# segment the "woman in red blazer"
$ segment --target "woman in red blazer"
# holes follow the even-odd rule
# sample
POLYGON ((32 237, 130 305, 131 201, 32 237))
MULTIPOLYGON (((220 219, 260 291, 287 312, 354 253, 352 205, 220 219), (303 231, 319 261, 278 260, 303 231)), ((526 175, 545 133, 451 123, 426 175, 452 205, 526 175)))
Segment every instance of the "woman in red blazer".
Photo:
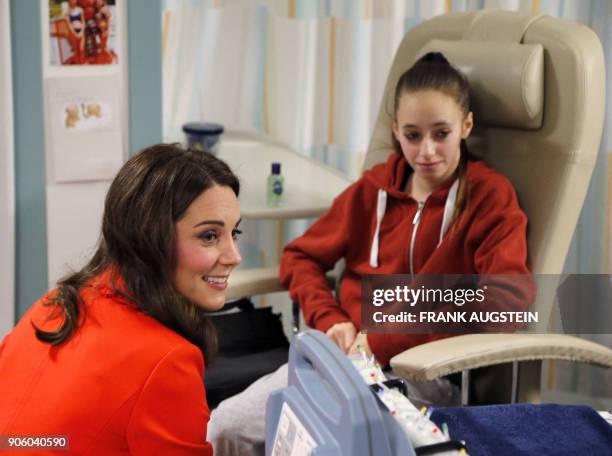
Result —
POLYGON ((0 345, 0 450, 27 447, 18 454, 57 454, 49 445, 66 446, 72 454, 111 455, 133 454, 152 455, 212 455, 212 448, 205 438, 209 416, 203 383, 205 359, 210 360, 216 348, 215 332, 204 311, 218 310, 224 303, 228 275, 241 260, 236 244, 240 216, 237 198, 239 187, 238 180, 225 163, 209 154, 183 149, 176 145, 161 144, 145 149, 127 161, 113 181, 106 197, 101 238, 96 252, 84 268, 64 279, 32 307, 0 345))

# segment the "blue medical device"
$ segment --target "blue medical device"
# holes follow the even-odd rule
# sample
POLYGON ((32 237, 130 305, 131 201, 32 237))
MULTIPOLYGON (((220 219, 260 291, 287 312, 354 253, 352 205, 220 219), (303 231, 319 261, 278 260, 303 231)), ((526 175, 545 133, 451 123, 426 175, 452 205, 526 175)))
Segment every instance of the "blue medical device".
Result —
POLYGON ((275 392, 268 399, 266 415, 266 455, 310 454, 314 456, 334 455, 351 456, 369 456, 416 455, 406 434, 384 406, 379 402, 345 354, 321 332, 312 330, 297 334, 292 341, 289 356, 289 387, 275 392))

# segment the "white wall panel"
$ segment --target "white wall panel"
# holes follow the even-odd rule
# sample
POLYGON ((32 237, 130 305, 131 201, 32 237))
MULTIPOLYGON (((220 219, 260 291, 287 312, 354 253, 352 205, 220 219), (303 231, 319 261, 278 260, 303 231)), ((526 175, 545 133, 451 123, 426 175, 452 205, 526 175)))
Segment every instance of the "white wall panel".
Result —
POLYGON ((10 0, 0 0, 0 120, 0 183, 0 309, 0 340, 12 327, 14 322, 15 302, 15 196, 14 173, 14 148, 11 64, 10 0))

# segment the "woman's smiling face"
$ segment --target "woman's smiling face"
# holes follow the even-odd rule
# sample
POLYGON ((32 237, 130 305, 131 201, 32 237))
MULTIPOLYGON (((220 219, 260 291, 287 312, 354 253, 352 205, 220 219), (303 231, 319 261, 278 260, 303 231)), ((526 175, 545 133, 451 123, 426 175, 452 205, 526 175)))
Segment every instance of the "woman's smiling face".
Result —
POLYGON ((192 202, 183 216, 175 224, 175 240, 176 266, 174 274, 174 284, 179 293, 202 309, 212 311, 220 309, 225 303, 227 280, 230 273, 242 261, 236 242, 237 237, 240 233, 237 227, 240 221, 240 212, 237 198, 231 187, 215 185, 202 193, 192 202))

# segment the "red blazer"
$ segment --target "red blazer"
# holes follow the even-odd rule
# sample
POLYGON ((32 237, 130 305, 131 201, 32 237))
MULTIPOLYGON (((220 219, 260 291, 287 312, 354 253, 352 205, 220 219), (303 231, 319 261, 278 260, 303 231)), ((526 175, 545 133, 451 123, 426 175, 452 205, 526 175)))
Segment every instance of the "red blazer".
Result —
MULTIPOLYGON (((153 318, 144 314, 111 291, 106 272, 81 291, 86 310, 83 324, 67 342, 56 347, 36 339, 31 322, 45 329, 57 327, 58 320, 45 320, 51 309, 42 305, 44 297, 32 307, 0 345, 0 436, 67 436, 71 454, 106 455, 212 455, 212 446, 205 440, 209 413, 203 384, 204 362, 201 352, 197 347, 153 318)), ((19 454, 48 454, 39 448, 30 452, 22 450, 19 454)))

